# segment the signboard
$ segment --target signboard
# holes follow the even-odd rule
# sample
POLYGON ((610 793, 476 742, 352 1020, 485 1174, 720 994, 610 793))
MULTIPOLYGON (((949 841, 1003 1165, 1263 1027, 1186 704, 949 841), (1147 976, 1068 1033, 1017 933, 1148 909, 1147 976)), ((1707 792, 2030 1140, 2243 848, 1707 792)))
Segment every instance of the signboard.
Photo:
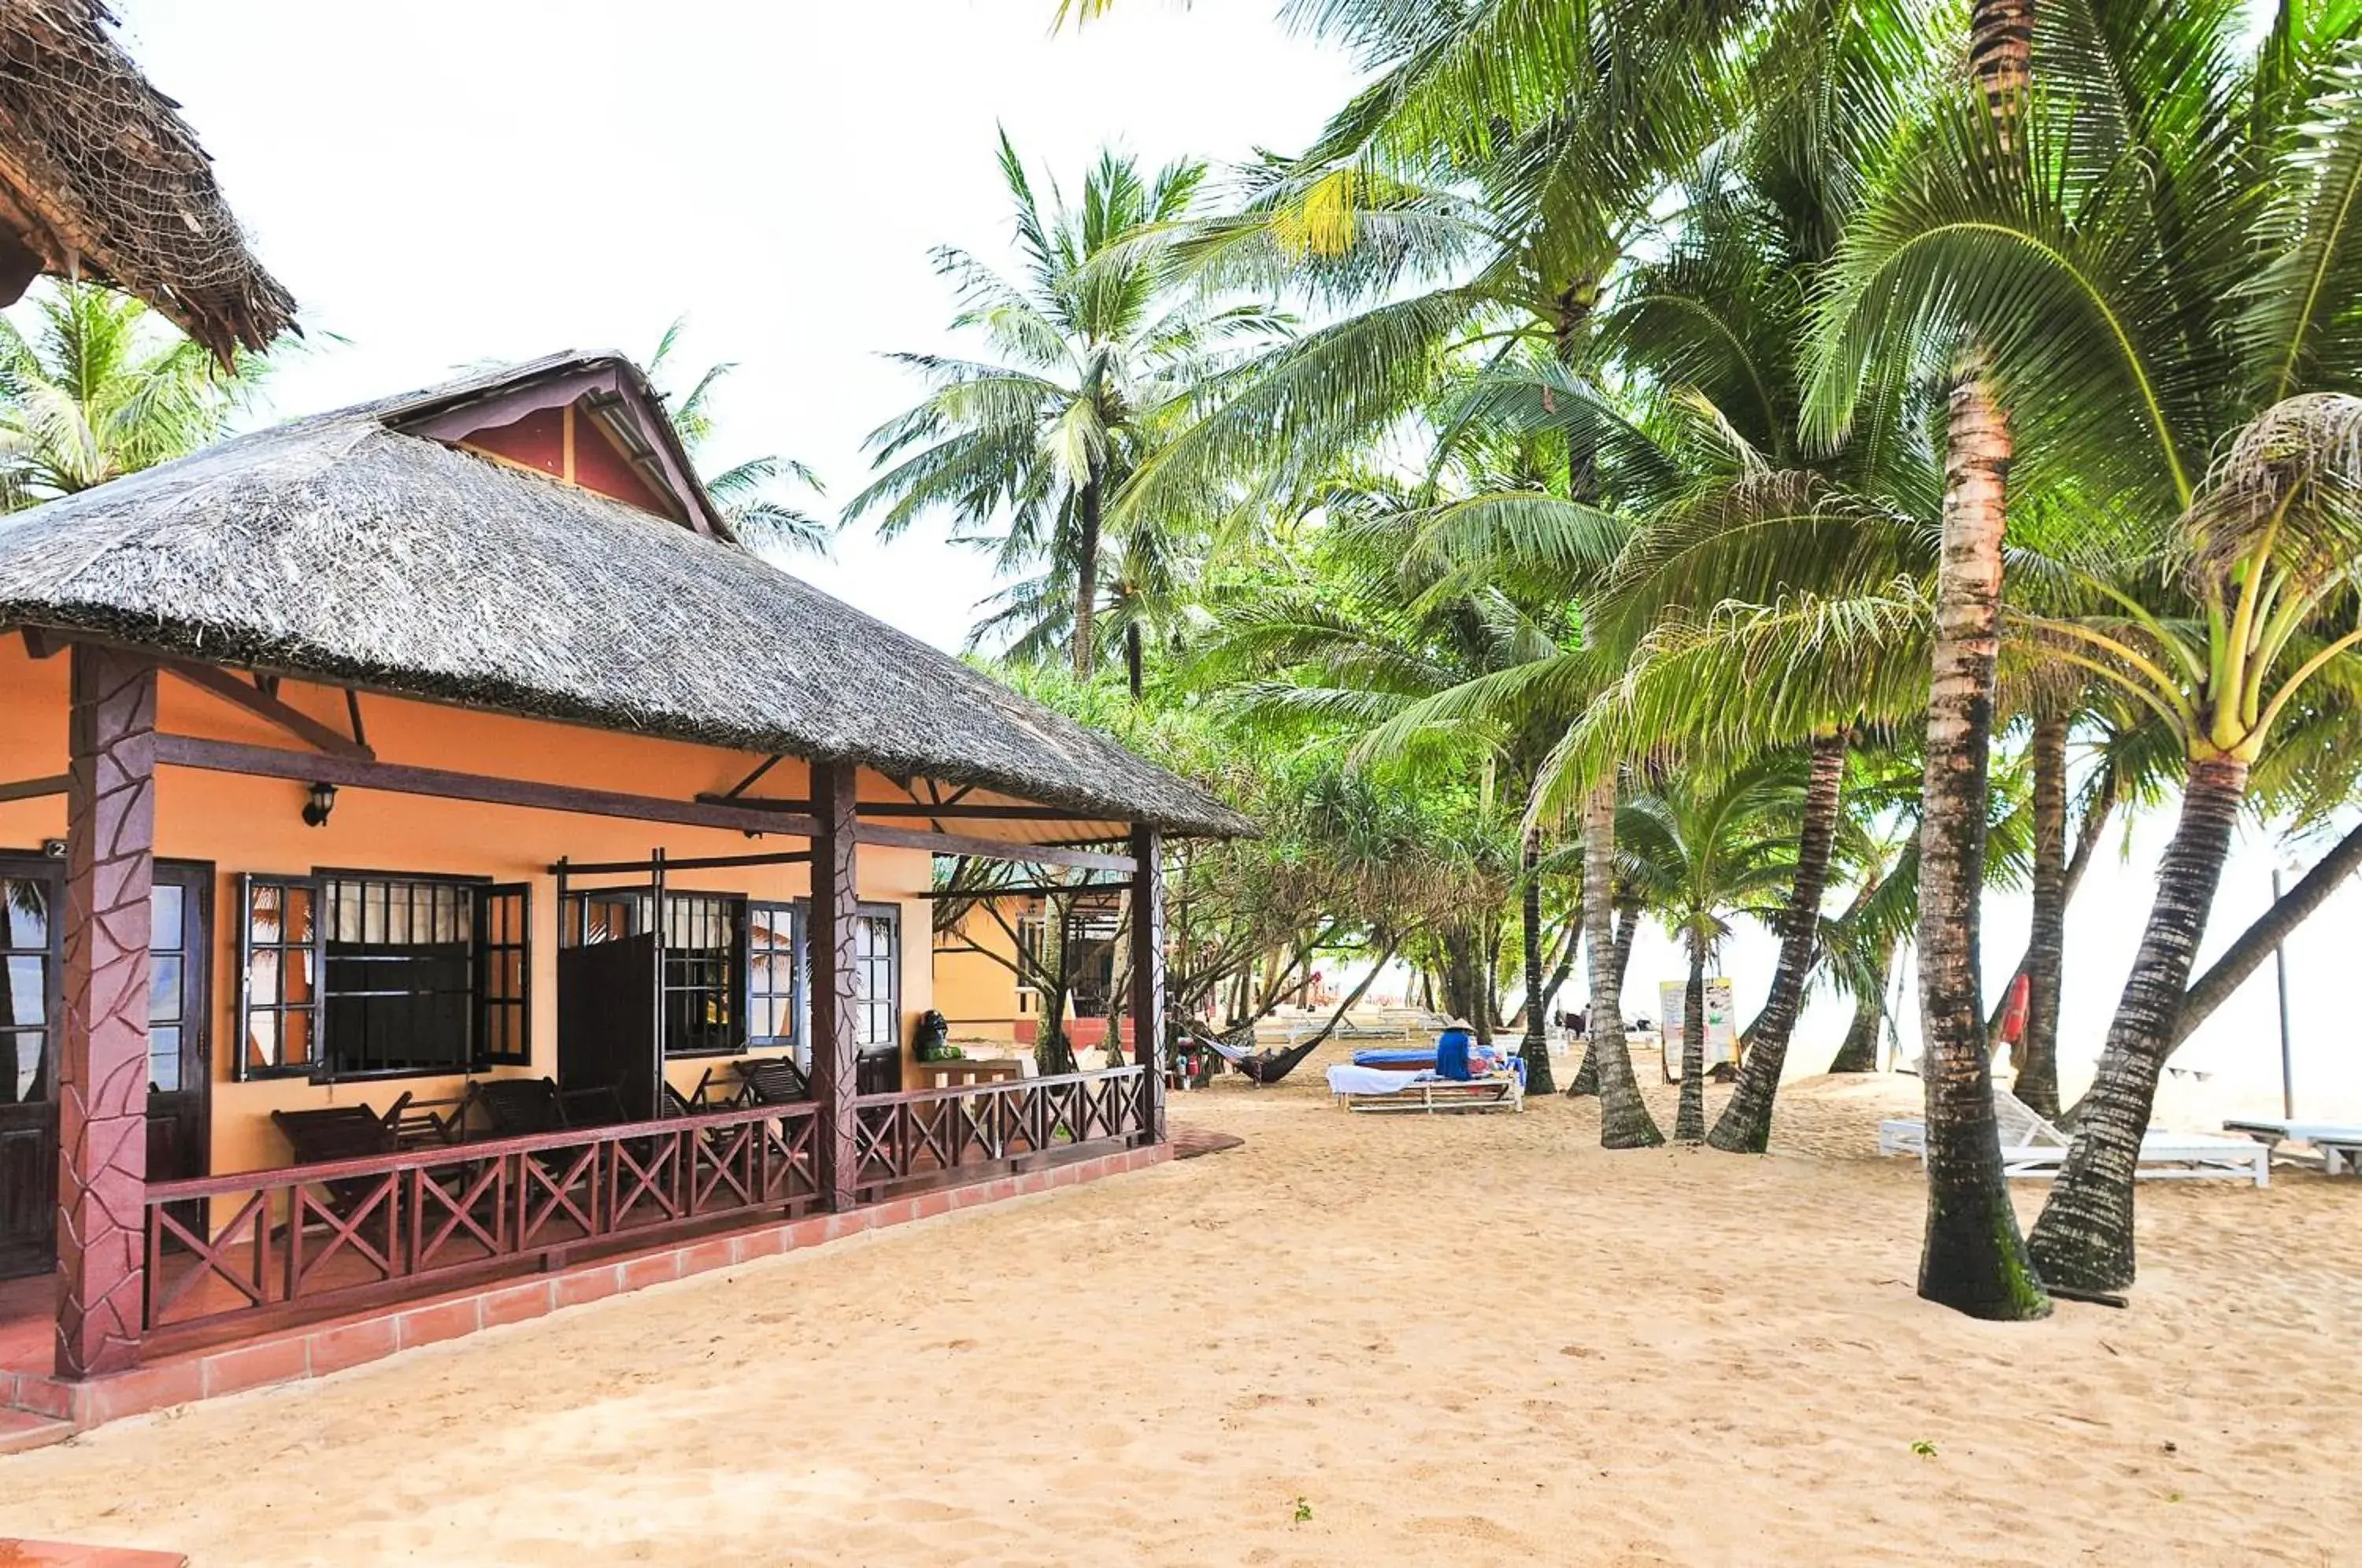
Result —
MULTIPOLYGON (((1732 984, 1727 977, 1708 977, 1705 982, 1705 1020, 1704 1043, 1704 1067, 1710 1074, 1718 1064, 1738 1065, 1738 1051, 1732 984)), ((1663 1075, 1667 1083, 1680 1080, 1687 982, 1683 980, 1660 983, 1663 1075)))

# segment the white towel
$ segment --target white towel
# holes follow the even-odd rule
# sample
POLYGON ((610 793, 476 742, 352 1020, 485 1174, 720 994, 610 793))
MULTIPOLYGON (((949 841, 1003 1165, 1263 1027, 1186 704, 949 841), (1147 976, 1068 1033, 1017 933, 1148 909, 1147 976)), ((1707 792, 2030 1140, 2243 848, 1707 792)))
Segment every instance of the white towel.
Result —
POLYGON ((1341 1064, 1327 1068, 1327 1078, 1331 1094, 1392 1094, 1436 1077, 1432 1071, 1407 1073, 1341 1064))

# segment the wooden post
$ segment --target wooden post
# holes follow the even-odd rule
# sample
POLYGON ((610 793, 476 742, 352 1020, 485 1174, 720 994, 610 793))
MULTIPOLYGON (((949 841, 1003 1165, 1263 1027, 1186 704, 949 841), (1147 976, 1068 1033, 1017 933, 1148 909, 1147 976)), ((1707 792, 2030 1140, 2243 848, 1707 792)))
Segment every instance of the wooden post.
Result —
POLYGON ((826 1208, 839 1211, 854 1208, 858 1171, 855 1104, 857 1087, 857 977, 855 957, 857 917, 855 791, 857 772, 853 763, 811 764, 813 806, 819 827, 812 846, 808 953, 810 969, 812 1086, 819 1110, 817 1139, 820 1191, 826 1208))
POLYGON ((72 649, 63 1015, 57 1056, 60 1166, 57 1224, 58 1308, 57 1375, 75 1380, 126 1370, 137 1364, 143 1322, 146 1145, 157 681, 154 663, 129 654, 77 645, 72 649))
POLYGON ((1131 833, 1131 854, 1137 867, 1133 883, 1131 930, 1131 1005, 1135 1029, 1135 1062, 1143 1067, 1143 1118, 1157 1143, 1165 1141, 1164 1050, 1165 996, 1164 893, 1161 874, 1161 834, 1153 827, 1135 824, 1131 833))

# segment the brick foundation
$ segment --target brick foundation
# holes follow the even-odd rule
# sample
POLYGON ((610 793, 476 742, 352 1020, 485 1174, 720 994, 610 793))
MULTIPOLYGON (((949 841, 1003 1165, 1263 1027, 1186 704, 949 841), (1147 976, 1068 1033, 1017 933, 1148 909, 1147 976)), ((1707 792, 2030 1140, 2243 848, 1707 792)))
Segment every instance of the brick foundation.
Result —
POLYGON ((513 1279, 283 1331, 238 1343, 167 1356, 122 1373, 73 1383, 28 1373, 0 1372, 0 1410, 17 1409, 70 1424, 55 1433, 58 1438, 111 1420, 244 1390, 327 1375, 404 1351, 535 1318, 622 1293, 817 1246, 844 1237, 1152 1166, 1172 1158, 1171 1144, 1157 1144, 966 1186, 613 1257, 520 1281, 513 1279))

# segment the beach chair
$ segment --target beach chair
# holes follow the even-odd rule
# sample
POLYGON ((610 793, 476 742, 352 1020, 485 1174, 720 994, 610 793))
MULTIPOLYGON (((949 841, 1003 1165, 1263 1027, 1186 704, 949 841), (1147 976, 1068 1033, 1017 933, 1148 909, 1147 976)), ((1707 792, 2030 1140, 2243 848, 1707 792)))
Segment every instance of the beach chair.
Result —
POLYGON ((1505 1072, 1465 1080, 1449 1079, 1431 1072, 1409 1075, 1342 1064, 1328 1068, 1327 1080, 1331 1093, 1348 1111, 1378 1114, 1521 1113, 1525 1088, 1520 1063, 1505 1072))
POLYGON ((2305 1121, 2279 1119, 2236 1119, 2224 1121, 2224 1131, 2241 1134, 2262 1144, 2268 1155, 2280 1141, 2300 1141, 2319 1150, 2323 1154, 2324 1175, 2362 1174, 2362 1125, 2305 1121))
MULTIPOLYGON (((2259 1187, 2269 1186, 2268 1147, 2250 1140, 2153 1131, 2144 1135, 2136 1176, 2139 1179, 2225 1179, 2245 1181, 2259 1187)), ((1995 1083, 1993 1092, 2005 1176, 2030 1179, 2054 1179, 2064 1165, 2072 1138, 1995 1083)), ((1915 1154, 1926 1163, 1925 1122, 1917 1120, 1888 1120, 1879 1125, 1880 1154, 1915 1154)))

